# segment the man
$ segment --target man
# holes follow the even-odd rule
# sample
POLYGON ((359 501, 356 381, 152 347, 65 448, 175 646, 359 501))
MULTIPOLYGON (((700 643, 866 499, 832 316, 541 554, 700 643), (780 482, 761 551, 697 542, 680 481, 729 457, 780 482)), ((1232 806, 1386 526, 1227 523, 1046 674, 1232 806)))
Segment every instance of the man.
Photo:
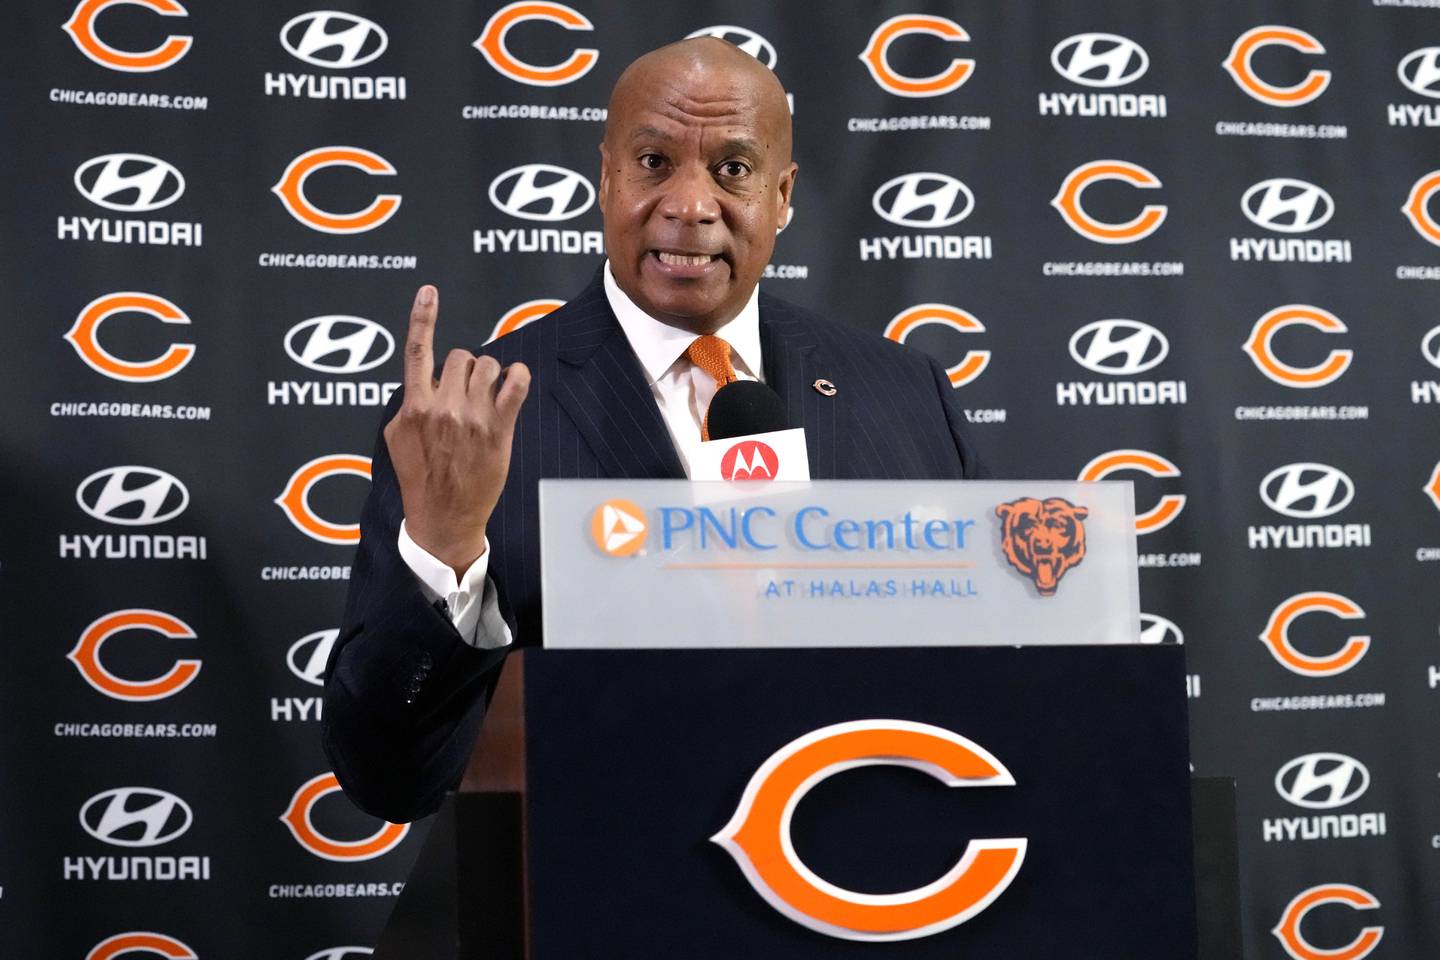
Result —
POLYGON ((362 809, 395 822, 433 812, 463 772, 507 649, 540 643, 537 480, 542 477, 684 478, 716 388, 733 379, 761 379, 781 395, 791 425, 806 428, 812 478, 957 478, 977 476, 979 465, 961 434, 962 417, 942 368, 922 355, 758 293, 757 285, 786 217, 795 178, 788 107, 779 81, 753 58, 724 41, 704 37, 667 46, 635 60, 614 86, 603 143, 599 193, 608 262, 592 283, 566 306, 473 354, 452 350, 435 380, 431 345, 438 309, 436 288, 423 286, 415 299, 405 351, 405 390, 392 404, 377 450, 345 615, 327 672, 323 746, 346 792, 362 809))

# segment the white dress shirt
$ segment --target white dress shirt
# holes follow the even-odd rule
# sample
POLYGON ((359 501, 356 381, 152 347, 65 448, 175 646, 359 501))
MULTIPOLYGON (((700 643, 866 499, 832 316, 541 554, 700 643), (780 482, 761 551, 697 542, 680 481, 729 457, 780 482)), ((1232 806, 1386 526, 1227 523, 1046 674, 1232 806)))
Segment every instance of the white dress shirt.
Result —
MULTIPOLYGON (((701 422, 718 387, 714 378, 683 356, 696 335, 651 318, 620 289, 607 262, 604 268, 604 293, 640 363, 682 465, 688 476, 690 459, 701 442, 701 422)), ((402 520, 398 540, 399 554, 418 579, 422 594, 432 603, 443 598, 458 632, 468 644, 484 650, 508 645, 512 640, 511 632, 499 612, 496 588, 488 576, 489 543, 460 579, 454 570, 416 544, 410 537, 402 520)), ((736 317, 715 332, 730 344, 732 364, 739 379, 764 380, 758 320, 758 286, 736 317)))

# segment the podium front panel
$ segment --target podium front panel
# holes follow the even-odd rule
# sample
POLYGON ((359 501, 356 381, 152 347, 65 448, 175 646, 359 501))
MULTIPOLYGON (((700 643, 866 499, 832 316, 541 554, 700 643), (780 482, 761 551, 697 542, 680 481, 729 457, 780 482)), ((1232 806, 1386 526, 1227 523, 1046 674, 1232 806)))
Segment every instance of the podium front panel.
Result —
POLYGON ((692 651, 536 651, 527 658, 527 845, 531 960, 583 957, 788 958, 885 957, 1104 958, 1190 960, 1195 952, 1194 899, 1182 652, 1174 647, 1129 646, 692 651), (781 748, 825 728, 879 719, 945 730, 988 754, 1013 777, 1013 784, 951 789, 923 769, 889 763, 856 766, 817 782, 794 807, 788 824, 795 856, 824 884, 863 896, 901 893, 932 885, 953 869, 971 840, 1024 839, 1023 860, 996 898, 962 922, 914 939, 863 942, 832 935, 784 914, 758 892, 729 851, 710 839, 730 822, 758 769, 781 748))

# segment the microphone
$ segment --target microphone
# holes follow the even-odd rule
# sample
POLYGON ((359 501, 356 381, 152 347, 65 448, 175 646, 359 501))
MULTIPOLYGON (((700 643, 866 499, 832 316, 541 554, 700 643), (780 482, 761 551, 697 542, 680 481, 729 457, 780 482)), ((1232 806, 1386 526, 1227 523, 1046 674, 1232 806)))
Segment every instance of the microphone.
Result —
POLYGON ((710 439, 714 441, 784 430, 788 428, 784 403, 775 391, 758 381, 737 380, 717 390, 708 409, 707 423, 710 439))
POLYGON ((737 380, 717 390, 708 409, 707 423, 710 440, 689 453, 689 472, 692 480, 763 480, 806 481, 810 479, 805 433, 802 428, 789 428, 783 401, 773 389, 757 381, 737 380))

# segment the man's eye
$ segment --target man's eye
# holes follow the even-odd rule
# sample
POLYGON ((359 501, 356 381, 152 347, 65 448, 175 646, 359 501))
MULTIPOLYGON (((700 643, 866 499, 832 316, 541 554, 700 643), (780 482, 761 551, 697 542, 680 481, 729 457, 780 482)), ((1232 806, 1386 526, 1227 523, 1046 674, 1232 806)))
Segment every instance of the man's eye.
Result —
POLYGON ((742 162, 738 161, 727 161, 721 165, 721 171, 724 176, 734 178, 743 176, 749 172, 748 166, 742 162))
POLYGON ((650 170, 659 170, 664 164, 664 158, 657 154, 646 154, 641 156, 640 161, 642 166, 650 170))

